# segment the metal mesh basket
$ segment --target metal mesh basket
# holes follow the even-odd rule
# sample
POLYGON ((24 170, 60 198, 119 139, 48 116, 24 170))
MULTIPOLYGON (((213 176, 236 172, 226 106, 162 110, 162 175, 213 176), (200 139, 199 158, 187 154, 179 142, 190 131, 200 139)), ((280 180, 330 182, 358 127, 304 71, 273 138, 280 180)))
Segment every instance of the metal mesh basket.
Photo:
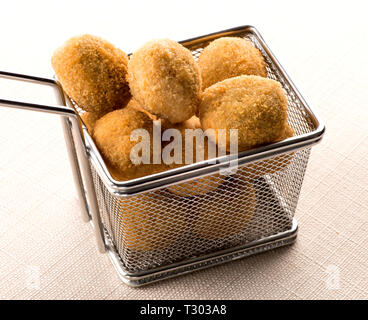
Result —
MULTIPOLYGON (((297 228, 294 216, 311 146, 322 138, 324 128, 310 109, 258 33, 253 27, 245 26, 181 42, 188 47, 196 59, 210 41, 223 36, 235 36, 249 39, 262 53, 267 64, 268 77, 280 82, 286 92, 288 100, 288 122, 295 136, 284 141, 239 154, 237 171, 227 175, 219 174, 219 169, 233 160, 230 156, 217 159, 216 163, 206 161, 146 177, 124 182, 114 181, 83 123, 83 136, 74 118, 64 116, 64 130, 82 205, 85 209, 87 220, 92 217, 101 251, 107 250, 122 280, 130 285, 137 286, 238 258, 291 243, 295 240, 297 228)), ((69 98, 65 97, 70 110, 82 111, 69 98)))
MULTIPOLYGON (((103 224, 120 261, 120 265, 124 272, 139 284, 152 281, 155 270, 164 269, 181 262, 185 267, 185 261, 221 252, 227 249, 236 248, 289 231, 293 228, 293 219, 310 151, 310 146, 300 150, 278 154, 268 158, 240 166, 234 175, 221 175, 217 172, 151 191, 127 197, 121 197, 110 192, 92 165, 93 178, 102 215, 103 224), (147 274, 152 276, 139 277, 147 274)), ((231 35, 249 39, 262 53, 267 64, 268 78, 279 81, 287 93, 288 103, 288 122, 297 136, 313 132, 317 128, 303 105, 260 43, 261 39, 250 29, 236 31, 231 35)), ((224 35, 220 33, 207 39, 183 42, 192 52, 193 56, 197 59, 203 49, 210 41, 224 35)))

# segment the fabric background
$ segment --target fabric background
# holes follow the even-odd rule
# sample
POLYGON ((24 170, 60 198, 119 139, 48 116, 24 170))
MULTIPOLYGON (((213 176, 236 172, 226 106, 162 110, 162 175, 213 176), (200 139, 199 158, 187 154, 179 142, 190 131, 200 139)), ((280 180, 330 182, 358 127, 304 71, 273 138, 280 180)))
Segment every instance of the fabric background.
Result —
MULTIPOLYGON (((2 70, 52 77, 50 58, 54 49, 70 36, 86 32, 102 36, 129 52, 151 38, 167 37, 179 40, 240 25, 251 24, 257 27, 308 102, 325 123, 327 129, 323 142, 313 148, 302 189, 296 214, 300 227, 297 241, 294 245, 140 288, 129 288, 120 281, 107 256, 98 253, 91 226, 82 222, 59 120, 56 116, 4 108, 0 109, 0 299, 330 299, 368 299, 368 136, 367 123, 368 111, 367 86, 368 23, 365 14, 367 10, 363 1, 306 1, 259 1, 255 2, 233 1, 220 2, 210 1, 159 1, 134 4, 106 2, 106 9, 101 9, 101 3, 75 1, 59 3, 36 1, 12 1, 2 7, 0 65, 2 70), (332 276, 337 276, 339 281, 331 287, 332 276)), ((0 97, 44 103, 54 103, 49 89, 20 84, 0 79, 0 97)))

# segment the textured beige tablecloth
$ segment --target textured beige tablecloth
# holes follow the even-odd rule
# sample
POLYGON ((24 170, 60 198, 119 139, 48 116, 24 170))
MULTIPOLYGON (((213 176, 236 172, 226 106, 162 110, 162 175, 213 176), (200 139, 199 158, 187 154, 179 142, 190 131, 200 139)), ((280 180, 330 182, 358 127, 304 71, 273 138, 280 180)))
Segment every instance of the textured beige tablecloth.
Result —
MULTIPOLYGON (((80 2, 54 7, 49 2, 41 5, 16 2, 2 14, 1 31, 0 69, 52 76, 49 61, 52 49, 74 33, 89 32, 102 35, 129 51, 150 38, 166 36, 181 39, 247 23, 257 26, 312 107, 325 122, 327 129, 323 142, 313 148, 296 214, 300 228, 297 241, 294 245, 140 288, 129 288, 120 281, 107 256, 98 253, 90 225, 82 222, 67 156, 59 119, 50 115, 0 108, 0 299, 7 299, 234 299, 343 299, 368 298, 368 109, 367 50, 368 26, 363 2, 272 2, 258 2, 252 5, 229 1, 225 8, 222 3, 197 1, 184 6, 174 2, 161 3, 160 8, 150 4, 131 6, 126 15, 124 4, 114 4, 114 10, 99 10, 99 4, 90 3, 89 14, 83 14, 84 7, 80 2), (31 16, 42 15, 40 21, 31 23, 31 16), (194 12, 189 8, 195 5, 198 10, 194 12), (17 15, 17 23, 12 20, 17 15)), ((29 86, 22 88, 0 81, 0 94, 52 103, 49 95, 29 86)))

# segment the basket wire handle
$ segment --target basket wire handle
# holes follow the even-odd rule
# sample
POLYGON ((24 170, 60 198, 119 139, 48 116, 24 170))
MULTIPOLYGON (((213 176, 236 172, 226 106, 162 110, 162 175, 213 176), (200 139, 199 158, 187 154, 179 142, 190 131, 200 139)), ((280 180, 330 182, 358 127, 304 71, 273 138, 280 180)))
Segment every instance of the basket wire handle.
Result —
POLYGON ((26 81, 44 85, 48 85, 57 89, 58 93, 56 97, 58 105, 44 105, 25 102, 0 99, 0 105, 8 107, 43 112, 60 115, 70 162, 72 168, 73 176, 78 196, 82 209, 82 218, 86 223, 92 219, 99 252, 106 252, 106 246, 103 225, 101 219, 88 158, 88 154, 80 126, 77 113, 73 108, 66 106, 64 93, 59 83, 53 79, 43 78, 26 75, 0 71, 0 77, 4 78, 8 78, 21 81, 26 81))

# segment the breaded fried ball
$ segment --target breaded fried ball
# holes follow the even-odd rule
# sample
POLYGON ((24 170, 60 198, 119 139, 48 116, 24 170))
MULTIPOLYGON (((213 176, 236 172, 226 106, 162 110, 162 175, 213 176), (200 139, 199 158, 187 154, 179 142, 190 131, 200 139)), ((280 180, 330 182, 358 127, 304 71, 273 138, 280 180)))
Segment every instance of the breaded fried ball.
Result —
POLYGON ((120 229, 118 242, 124 247, 136 251, 150 251, 163 249, 173 243, 185 232, 186 226, 185 217, 181 211, 174 207, 167 205, 167 199, 157 193, 152 192, 121 199, 119 203, 120 215, 120 229))
POLYGON ((213 41, 204 49, 199 57, 198 62, 202 78, 202 85, 204 89, 216 83, 226 79, 242 75, 256 75, 264 77, 267 77, 266 65, 261 52, 253 46, 251 42, 242 38, 234 37, 223 37, 213 41))
POLYGON ((128 102, 130 98, 129 86, 126 79, 127 71, 128 58, 125 53, 108 42, 98 37, 86 34, 72 38, 54 52, 51 60, 53 68, 63 88, 66 92, 83 110, 97 114, 101 116, 113 110, 124 107, 128 102))
POLYGON ((114 166, 118 168, 122 171, 129 169, 134 169, 135 165, 131 162, 130 155, 131 148, 138 142, 130 141, 131 132, 136 129, 144 129, 151 133, 152 131, 152 122, 147 115, 132 108, 125 108, 110 112, 97 121, 94 132, 95 141, 100 151, 106 159, 114 166))
POLYGON ((172 123, 177 123, 185 121, 194 115, 198 106, 201 87, 201 81, 199 73, 199 68, 190 51, 178 43, 168 39, 154 40, 147 43, 133 54, 128 63, 128 78, 131 91, 133 96, 145 110, 152 114, 157 115, 159 118, 166 119, 172 123))
POLYGON ((199 110, 200 120, 203 130, 212 129, 216 130, 218 146, 230 151, 230 129, 236 129, 238 133, 238 150, 243 151, 278 140, 284 132, 287 124, 287 99, 281 85, 276 81, 258 76, 242 76, 227 79, 213 85, 205 90, 203 94, 199 110), (219 138, 220 131, 216 129, 226 129, 226 145, 219 138))
POLYGON ((113 177, 119 180, 127 180, 148 175, 154 173, 166 170, 170 167, 164 164, 152 164, 152 120, 145 114, 133 108, 128 107, 122 109, 116 110, 109 113, 97 120, 94 131, 94 138, 97 146, 108 166, 113 177), (150 139, 149 143, 150 153, 150 163, 146 164, 134 164, 130 157, 131 149, 140 141, 130 141, 131 134, 134 129, 144 129, 149 133, 150 139))
POLYGON ((256 203, 256 196, 255 191, 251 184, 245 180, 229 180, 222 186, 225 188, 218 188, 216 192, 216 197, 210 201, 207 199, 198 205, 198 220, 194 222, 194 232, 201 238, 212 240, 221 239, 226 237, 235 235, 242 231, 246 227, 253 217, 256 203), (226 195, 227 189, 237 193, 236 200, 234 202, 234 198, 226 195))
POLYGON ((93 136, 94 128, 97 121, 100 118, 99 115, 92 112, 86 112, 80 117, 87 128, 87 129, 90 135, 93 136))

